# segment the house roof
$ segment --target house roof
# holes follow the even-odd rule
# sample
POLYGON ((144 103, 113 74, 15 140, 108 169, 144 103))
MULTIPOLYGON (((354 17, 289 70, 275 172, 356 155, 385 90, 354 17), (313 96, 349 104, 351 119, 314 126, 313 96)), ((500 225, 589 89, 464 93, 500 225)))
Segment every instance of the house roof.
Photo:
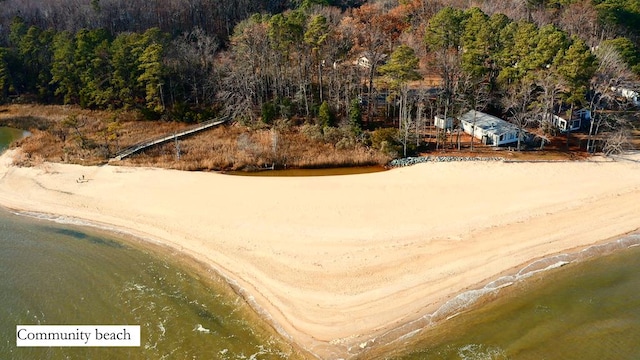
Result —
POLYGON ((482 112, 471 110, 466 113, 460 116, 459 120, 470 124, 474 124, 474 111, 475 113, 475 126, 483 130, 494 134, 499 135, 514 131, 518 131, 517 126, 504 120, 494 116, 482 112))

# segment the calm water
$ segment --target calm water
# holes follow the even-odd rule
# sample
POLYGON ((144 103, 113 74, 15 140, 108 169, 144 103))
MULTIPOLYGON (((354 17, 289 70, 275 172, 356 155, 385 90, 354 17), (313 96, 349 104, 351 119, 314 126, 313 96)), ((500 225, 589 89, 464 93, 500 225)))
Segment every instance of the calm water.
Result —
POLYGON ((23 130, 5 127, 0 127, 0 152, 4 151, 12 142, 19 139, 28 134, 28 132, 23 130))
POLYGON ((386 169, 381 166, 363 166, 359 167, 328 168, 320 169, 296 169, 274 170, 255 171, 251 172, 243 171, 234 171, 225 173, 231 175, 252 176, 270 176, 279 177, 314 176, 324 176, 347 175, 353 175, 385 171, 386 169))
MULTIPOLYGON (((247 304, 216 277, 201 270, 185 271, 171 254, 150 251, 128 245, 132 243, 94 229, 59 224, 15 215, 0 208, 0 359, 286 359, 298 357, 297 353, 252 313, 247 304), (118 324, 141 325, 141 348, 16 348, 15 330, 17 325, 101 325, 118 324)), ((0 127, 0 152, 12 142, 27 134, 21 130, 0 127)))
MULTIPOLYGON (((568 265, 539 274, 501 291, 499 297, 473 311, 461 314, 429 332, 417 336, 418 340, 397 344, 395 348, 408 347, 412 350, 394 358, 403 360, 418 359, 567 359, 591 360, 614 359, 640 359, 640 275, 640 247, 636 246, 615 253, 568 265)), ((632 236, 630 243, 640 243, 640 236, 632 236)))
POLYGON ((287 359, 293 356, 288 345, 277 339, 248 310, 244 302, 206 274, 185 271, 175 265, 169 254, 151 253, 128 245, 116 238, 103 234, 95 234, 82 229, 23 217, 0 211, 0 323, 0 359, 247 359, 253 357, 259 359, 287 359), (16 324, 60 324, 73 325, 118 324, 141 325, 141 348, 15 348, 16 324))

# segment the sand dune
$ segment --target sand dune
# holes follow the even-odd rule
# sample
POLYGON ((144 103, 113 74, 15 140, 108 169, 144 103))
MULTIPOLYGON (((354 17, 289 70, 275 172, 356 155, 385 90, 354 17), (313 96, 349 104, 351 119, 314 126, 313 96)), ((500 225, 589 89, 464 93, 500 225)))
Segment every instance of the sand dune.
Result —
MULTIPOLYGON (((461 292, 481 287, 498 276, 523 267, 535 259, 570 250, 576 250, 640 228, 640 162, 598 159, 582 162, 536 163, 472 162, 428 163, 385 172, 348 176, 279 178, 237 177, 222 174, 108 166, 90 167, 46 163, 33 169, 10 166, 15 149, 0 157, 0 204, 10 208, 71 216, 124 229, 141 237, 176 249, 208 264, 243 289, 248 300, 279 330, 305 349, 323 359, 347 358, 381 342, 380 336, 431 313, 461 292)), ((388 336, 403 336, 403 330, 388 336)))

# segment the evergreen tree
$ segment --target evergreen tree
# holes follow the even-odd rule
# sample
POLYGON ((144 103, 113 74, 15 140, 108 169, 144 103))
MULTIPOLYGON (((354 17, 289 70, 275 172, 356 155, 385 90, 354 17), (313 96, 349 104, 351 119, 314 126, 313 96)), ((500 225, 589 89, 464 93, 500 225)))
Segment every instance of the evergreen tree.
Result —
POLYGON ((538 43, 533 54, 532 66, 531 70, 538 70, 548 68, 559 60, 559 55, 568 48, 569 42, 566 33, 560 30, 553 25, 547 25, 540 28, 538 32, 538 43))
POLYGON ((164 86, 163 81, 164 68, 162 62, 163 50, 163 46, 157 42, 153 42, 144 49, 139 59, 139 68, 142 72, 138 79, 145 87, 146 97, 145 95, 146 107, 151 110, 159 113, 164 111, 164 103, 162 86, 164 86))
POLYGON ((488 74, 490 70, 489 64, 491 56, 494 51, 493 46, 496 42, 495 35, 489 21, 489 17, 477 8, 471 8, 466 13, 466 18, 464 22, 464 30, 462 34, 462 42, 464 50, 462 57, 462 66, 465 71, 475 77, 481 78, 488 74))
POLYGON ((455 51, 459 50, 462 44, 462 36, 464 32, 464 23, 466 15, 463 11, 450 7, 446 7, 431 18, 425 32, 425 43, 430 50, 436 52, 443 49, 450 49, 455 51))
POLYGON ((625 37, 619 37, 617 38, 603 41, 602 45, 612 45, 618 52, 627 64, 632 71, 640 76, 640 50, 629 38, 625 37))
POLYGON ((407 146, 409 142, 410 129, 413 123, 409 112, 408 99, 408 82, 421 79, 421 75, 417 72, 419 60, 412 48, 406 45, 400 45, 392 54, 389 61, 380 67, 380 73, 389 79, 391 88, 399 93, 399 128, 402 134, 403 152, 405 157, 407 154, 407 146))
POLYGON ((50 83, 55 87, 55 96, 62 96, 65 104, 77 103, 80 84, 77 68, 76 69, 74 56, 75 52, 75 42, 72 36, 69 32, 59 32, 54 36, 52 44, 53 52, 53 59, 51 69, 52 78, 50 83))
POLYGON ((597 67, 597 62, 596 58, 591 52, 587 45, 580 39, 574 37, 572 43, 562 56, 558 58, 558 72, 565 80, 569 87, 566 98, 567 102, 574 104, 580 104, 584 102, 589 82, 597 67))
POLYGON ((139 81, 139 77, 144 73, 140 67, 140 59, 147 44, 142 35, 135 33, 124 33, 117 36, 112 43, 110 48, 111 56, 111 64, 113 71, 111 82, 113 89, 116 105, 128 108, 143 102, 146 95, 146 90, 144 84, 139 81))
POLYGON ((97 108, 103 108, 110 104, 113 98, 112 90, 110 82, 113 72, 111 67, 109 50, 110 48, 110 36, 107 31, 102 29, 92 30, 82 29, 76 35, 75 40, 76 46, 74 56, 75 65, 80 84, 78 94, 79 98, 79 102, 82 107, 97 108))
POLYGON ((355 97, 350 103, 349 112, 349 120, 352 132, 356 135, 362 134, 362 110, 360 105, 360 101, 355 97))
POLYGON ((319 108, 318 117, 318 124, 322 129, 333 126, 334 119, 329 105, 327 101, 323 101, 319 108))
POLYGON ((9 53, 8 49, 4 48, 0 48, 0 104, 6 101, 8 96, 9 88, 11 85, 11 79, 9 65, 7 59, 9 53))
POLYGON ((329 29, 326 18, 320 14, 312 17, 304 34, 304 40, 311 48, 318 70, 318 85, 320 102, 323 102, 323 85, 322 76, 323 78, 322 69, 323 65, 321 60, 322 56, 322 48, 329 34, 329 29))

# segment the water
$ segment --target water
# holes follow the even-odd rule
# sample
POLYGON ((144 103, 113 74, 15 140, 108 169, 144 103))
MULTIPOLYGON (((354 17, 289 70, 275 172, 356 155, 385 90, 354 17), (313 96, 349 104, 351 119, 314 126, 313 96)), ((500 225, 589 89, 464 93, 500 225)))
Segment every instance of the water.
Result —
POLYGON ((22 130, 13 128, 5 127, 0 127, 0 152, 4 151, 12 142, 17 140, 27 135, 29 132, 22 130))
POLYGON ((245 359, 288 359, 296 356, 296 352, 250 311, 246 303, 212 275, 195 271, 186 271, 175 263, 175 255, 137 248, 115 237, 87 229, 41 221, 0 211, 0 317, 0 359, 245 359), (15 332, 17 324, 26 325, 118 325, 141 325, 141 348, 15 348, 15 332))
POLYGON ((305 176, 324 176, 347 175, 352 175, 369 173, 385 171, 386 169, 381 166, 361 166, 359 167, 326 168, 314 169, 296 169, 274 170, 267 170, 250 172, 244 171, 233 171, 227 172, 225 173, 231 175, 252 176, 267 176, 282 177, 305 176))
MULTIPOLYGON (((287 359, 300 357, 299 353, 281 338, 250 310, 245 301, 231 291, 228 285, 213 274, 194 264, 188 267, 184 259, 178 264, 178 255, 134 246, 133 238, 128 241, 96 230, 14 215, 0 208, 0 336, 0 359, 287 359), (141 348, 16 348, 16 325, 46 325, 141 325, 141 348)), ((18 129, 0 128, 0 151, 6 149, 10 143, 28 134, 18 129)))
MULTIPOLYGON (((0 359, 285 359, 302 357, 268 328, 248 307, 244 301, 229 291, 228 287, 213 275, 177 262, 175 254, 145 250, 114 236, 88 229, 36 220, 0 211, 0 352, 0 359), (17 324, 67 324, 71 325, 118 324, 141 325, 142 346, 137 348, 15 348, 15 328, 17 324)), ((522 272, 532 272, 569 261, 567 265, 537 274, 486 296, 485 303, 407 339, 396 341, 384 349, 387 355, 368 353, 360 358, 429 359, 585 359, 640 359, 640 246, 578 262, 569 262, 583 256, 561 257, 537 263, 522 272)), ((5 136, 7 130, 0 129, 0 144, 22 136, 22 131, 10 130, 12 137, 5 136)), ((608 245, 596 251, 607 252, 608 245)), ((514 279, 502 279, 507 284, 514 279)), ((629 243, 640 241, 634 237, 629 243)))
MULTIPOLYGON (((589 259, 537 274, 489 297, 487 303, 425 331, 414 339, 394 345, 399 355, 390 358, 406 360, 415 359, 570 359, 590 360, 613 359, 640 359, 640 276, 640 247, 633 246, 625 250, 618 250, 614 253, 589 259)), ((630 236, 631 243, 640 241, 640 236, 630 236)))

